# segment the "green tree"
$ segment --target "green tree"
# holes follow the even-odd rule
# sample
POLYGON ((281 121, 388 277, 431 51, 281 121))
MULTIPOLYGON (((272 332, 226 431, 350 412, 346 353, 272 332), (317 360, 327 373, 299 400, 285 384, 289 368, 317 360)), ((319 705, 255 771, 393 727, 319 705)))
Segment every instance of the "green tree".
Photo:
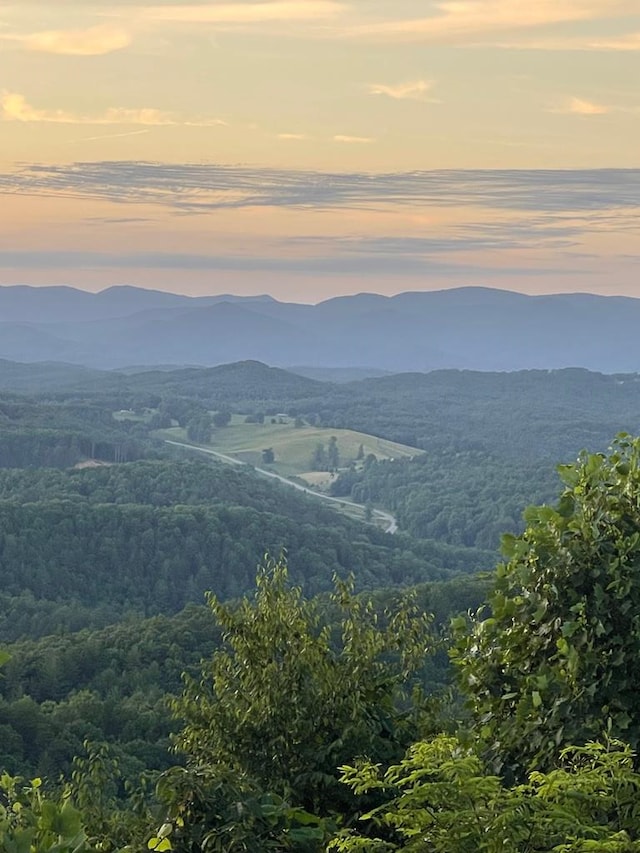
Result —
POLYGON ((213 423, 216 427, 221 428, 228 426, 230 424, 232 416, 230 411, 226 409, 218 411, 213 415, 213 423))
POLYGON ((339 457, 339 453, 336 436, 331 436, 327 448, 327 463, 329 471, 338 471, 340 461, 339 457))
POLYGON ((517 771, 519 767, 549 768, 562 745, 598 738, 604 728, 637 748, 640 742, 640 716, 637 699, 640 680, 640 440, 620 434, 608 454, 581 454, 576 463, 558 467, 565 488, 556 507, 531 507, 525 514, 527 528, 521 536, 504 536, 503 549, 508 561, 499 566, 488 606, 478 612, 469 631, 464 619, 457 622, 460 636, 454 656, 475 717, 500 769, 505 762, 517 771))
POLYGON ((173 704, 176 715, 186 722, 175 744, 187 757, 187 768, 173 770, 159 787, 173 824, 172 845, 188 850, 194 833, 214 850, 244 850, 247 837, 254 837, 256 850, 268 849, 268 833, 275 833, 283 845, 299 838, 302 850, 317 850, 326 832, 326 820, 355 813, 355 799, 338 780, 338 766, 363 754, 385 764, 398 759, 416 734, 417 711, 413 710, 405 691, 422 667, 429 640, 428 620, 405 604, 380 623, 370 604, 352 596, 351 584, 337 583, 331 606, 340 613, 339 628, 333 630, 322 618, 319 602, 305 600, 299 588, 288 587, 286 565, 267 560, 258 575, 254 600, 243 599, 237 607, 224 606, 212 595, 209 602, 226 644, 204 666, 201 681, 187 680, 183 696, 173 704))
POLYGON ((134 782, 124 779, 118 761, 107 744, 98 744, 85 741, 83 745, 85 754, 74 758, 71 782, 66 789, 82 817, 90 845, 93 849, 107 853, 129 849, 142 849, 153 821, 149 810, 150 790, 150 778, 156 774, 145 773, 134 782))
POLYGON ((206 444, 211 441, 212 431, 212 422, 211 418, 208 414, 204 413, 196 416, 188 421, 186 429, 189 440, 202 444, 206 444))
POLYGON ((500 777, 490 774, 475 751, 463 746, 458 739, 442 735, 430 741, 421 741, 412 746, 403 761, 384 772, 371 761, 343 769, 343 779, 358 794, 384 793, 390 800, 362 816, 362 821, 376 825, 375 837, 364 837, 351 830, 343 831, 329 846, 338 853, 390 853, 399 849, 414 853, 612 853, 633 853, 640 850, 640 775, 633 770, 633 756, 628 746, 613 742, 563 750, 558 765, 547 773, 531 772, 524 784, 505 788, 500 777))

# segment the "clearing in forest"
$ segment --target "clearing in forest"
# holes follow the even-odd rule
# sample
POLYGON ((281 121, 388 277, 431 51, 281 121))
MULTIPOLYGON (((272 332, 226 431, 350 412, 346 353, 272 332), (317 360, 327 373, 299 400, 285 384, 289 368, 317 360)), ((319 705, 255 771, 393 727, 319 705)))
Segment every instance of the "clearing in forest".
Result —
MULTIPOLYGON (((330 447, 334 437, 338 460, 337 471, 347 468, 353 463, 358 466, 363 464, 367 456, 374 455, 377 460, 397 459, 415 456, 421 453, 419 449, 351 430, 313 427, 305 423, 297 426, 294 417, 266 417, 264 424, 245 422, 244 416, 234 415, 229 426, 213 429, 210 443, 205 446, 243 462, 260 467, 266 467, 285 477, 298 477, 317 489, 327 489, 335 473, 330 470, 317 470, 322 465, 323 455, 319 448, 323 447, 325 467, 332 469, 330 447), (273 451, 274 462, 269 462, 270 456, 265 451, 273 451)), ((173 428, 161 431, 165 437, 188 442, 185 429, 173 428)))

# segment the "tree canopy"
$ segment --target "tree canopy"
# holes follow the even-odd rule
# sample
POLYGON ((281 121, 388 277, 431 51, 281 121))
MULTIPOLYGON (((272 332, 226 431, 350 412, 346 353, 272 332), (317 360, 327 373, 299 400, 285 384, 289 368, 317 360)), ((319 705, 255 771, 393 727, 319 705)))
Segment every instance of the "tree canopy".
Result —
POLYGON ((473 715, 499 763, 530 767, 549 767, 561 746, 599 737, 604 730, 627 741, 635 749, 640 743, 640 715, 637 702, 640 669, 640 441, 621 433, 608 454, 581 454, 575 463, 558 467, 565 487, 556 506, 531 507, 526 513, 527 528, 521 536, 506 536, 502 544, 508 561, 499 565, 488 606, 479 611, 469 631, 464 619, 458 620, 460 636, 455 656, 463 688, 470 698, 473 715))
MULTIPOLYGON (((379 619, 371 604, 353 596, 350 583, 338 583, 329 604, 339 614, 337 630, 333 630, 316 601, 305 600, 300 589, 288 585, 285 563, 267 560, 258 574, 254 600, 244 599, 235 607, 225 606, 211 595, 210 607, 223 633, 224 644, 203 667, 201 680, 188 679, 183 697, 174 702, 174 711, 186 723, 175 743, 187 755, 187 771, 174 770, 161 786, 170 803, 174 823, 173 844, 196 832, 204 845, 222 843, 221 850, 241 850, 249 823, 240 816, 232 827, 221 813, 237 800, 287 806, 280 816, 283 823, 269 831, 291 832, 290 819, 299 825, 302 812, 307 815, 306 825, 347 816, 357 811, 354 798, 338 779, 338 766, 363 754, 386 764, 400 758, 417 732, 418 709, 411 702, 410 691, 432 646, 428 619, 407 604, 379 619), (198 805, 184 796, 185 773, 191 774, 190 791, 198 779, 202 794, 198 805)), ((303 850, 317 849, 311 841, 323 842, 325 830, 316 825, 314 836, 302 832, 303 850)), ((261 851, 260 828, 252 821, 251 830, 261 851)))

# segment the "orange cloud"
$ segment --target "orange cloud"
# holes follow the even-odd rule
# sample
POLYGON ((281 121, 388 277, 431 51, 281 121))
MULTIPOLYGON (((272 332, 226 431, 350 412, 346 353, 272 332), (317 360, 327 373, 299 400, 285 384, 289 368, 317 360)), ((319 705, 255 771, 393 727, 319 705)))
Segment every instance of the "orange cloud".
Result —
POLYGON ((0 98, 0 118, 6 121, 16 121, 26 123, 48 123, 78 125, 132 125, 155 126, 197 126, 204 127, 226 124, 220 119, 207 119, 197 120, 182 119, 174 114, 153 108, 130 109, 126 108, 110 108, 98 115, 82 115, 58 109, 51 110, 34 108, 21 93, 4 92, 0 98))
POLYGON ((594 116, 607 114, 612 111, 610 107, 594 102, 588 100, 575 97, 571 97, 562 105, 549 111, 561 114, 569 114, 585 116, 594 116))
POLYGON ((504 31, 525 29, 555 24, 614 17, 625 13, 634 14, 634 0, 532 0, 443 0, 434 4, 438 12, 432 16, 416 19, 392 20, 356 27, 350 31, 351 36, 369 37, 405 41, 459 42, 471 39, 483 39, 504 31))
POLYGON ((606 39, 583 36, 584 37, 562 38, 550 36, 543 38, 528 38, 505 42, 501 41, 494 43, 496 47, 507 49, 534 50, 561 51, 627 52, 634 51, 640 51, 640 32, 610 36, 606 39))
POLYGON ((124 30, 107 26, 97 26, 83 30, 61 30, 37 32, 24 36, 15 37, 27 50, 56 54, 82 56, 94 56, 108 54, 128 47, 131 42, 131 35, 124 30))
POLYGON ((161 21, 187 23, 242 24, 315 20, 335 17, 344 10, 343 4, 332 0, 271 0, 271 2, 233 3, 215 3, 194 5, 151 6, 142 11, 142 18, 161 21))
POLYGON ((333 136, 333 141, 341 143, 352 144, 369 144, 375 142, 375 139, 370 137, 364 137, 338 134, 333 136))
POLYGON ((416 81, 402 83, 394 85, 380 84, 371 84, 369 87, 370 94, 377 95, 383 95, 393 99, 404 100, 410 100, 429 101, 433 103, 439 103, 434 99, 426 97, 433 87, 433 81, 419 80, 416 81))
POLYGON ((573 97, 570 101, 569 106, 569 111, 572 113, 582 115, 600 115, 608 113, 610 111, 608 107, 597 103, 573 97))

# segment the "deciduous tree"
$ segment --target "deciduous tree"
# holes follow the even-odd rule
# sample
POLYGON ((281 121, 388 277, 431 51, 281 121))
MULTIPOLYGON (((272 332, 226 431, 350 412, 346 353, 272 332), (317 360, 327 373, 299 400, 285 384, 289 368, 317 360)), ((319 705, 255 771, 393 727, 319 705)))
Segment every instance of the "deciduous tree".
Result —
POLYGON ((637 748, 640 742, 640 715, 637 698, 640 685, 640 441, 621 434, 608 454, 581 455, 576 463, 558 467, 565 486, 557 506, 537 506, 526 511, 527 528, 521 536, 506 536, 502 544, 508 561, 498 566, 495 584, 488 606, 478 612, 469 632, 463 619, 459 621, 460 638, 455 656, 464 689, 470 698, 474 716, 501 769, 502 761, 517 767, 549 767, 561 746, 599 737, 604 728, 637 748))
POLYGON ((213 850, 241 850, 250 823, 258 850, 268 849, 267 837, 259 837, 268 814, 272 819, 269 831, 290 839, 305 826, 300 849, 315 850, 324 837, 323 821, 354 813, 355 798, 338 780, 338 766, 363 754, 386 764, 398 759, 416 734, 416 718, 405 690, 421 667, 429 645, 428 619, 404 605, 380 621, 369 603, 353 596, 350 583, 337 583, 331 606, 341 614, 335 629, 323 620, 318 602, 306 600, 299 589, 288 585, 285 564, 267 560, 258 575, 254 600, 244 599, 236 607, 224 605, 211 595, 209 603, 226 643, 204 666, 200 681, 188 681, 183 695, 173 709, 186 722, 176 744, 187 755, 187 769, 173 771, 161 787, 173 823, 172 844, 186 850, 194 830, 213 850), (184 791, 200 791, 189 800, 184 791))

